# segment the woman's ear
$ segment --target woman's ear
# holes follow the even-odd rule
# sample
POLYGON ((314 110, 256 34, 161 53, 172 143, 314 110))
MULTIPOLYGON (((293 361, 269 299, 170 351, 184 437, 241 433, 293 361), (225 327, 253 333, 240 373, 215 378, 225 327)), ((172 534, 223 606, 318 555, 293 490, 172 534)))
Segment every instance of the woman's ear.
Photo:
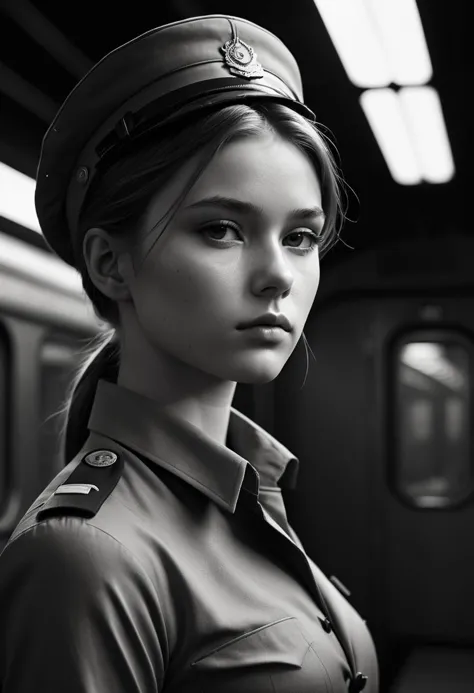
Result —
POLYGON ((130 285, 135 275, 131 255, 124 247, 124 242, 111 237, 109 233, 103 229, 94 227, 88 230, 84 237, 83 246, 84 257, 90 279, 99 291, 109 298, 116 301, 122 301, 131 299, 130 285))
POLYGON ((132 283, 135 278, 135 270, 131 253, 128 251, 123 251, 118 254, 117 265, 118 271, 123 280, 128 286, 132 283))

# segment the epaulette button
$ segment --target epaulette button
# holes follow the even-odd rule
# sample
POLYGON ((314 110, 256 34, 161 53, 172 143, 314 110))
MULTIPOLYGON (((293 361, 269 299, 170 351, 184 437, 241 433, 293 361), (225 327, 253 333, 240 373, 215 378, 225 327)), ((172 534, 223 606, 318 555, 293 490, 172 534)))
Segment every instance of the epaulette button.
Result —
POLYGON ((107 467, 113 465, 117 461, 118 457, 114 452, 107 450, 98 450, 88 454, 85 458, 84 461, 91 466, 96 467, 107 467))

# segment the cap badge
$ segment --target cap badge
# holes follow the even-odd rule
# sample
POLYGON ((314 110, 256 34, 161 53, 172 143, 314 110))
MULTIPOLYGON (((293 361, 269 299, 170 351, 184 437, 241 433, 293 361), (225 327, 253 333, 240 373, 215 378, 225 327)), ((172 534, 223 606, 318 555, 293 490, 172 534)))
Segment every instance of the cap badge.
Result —
POLYGON ((221 49, 224 54, 224 61, 232 74, 250 79, 255 78, 260 78, 264 77, 264 72, 262 66, 256 61, 256 54, 252 47, 247 44, 237 37, 235 37, 231 40, 227 41, 221 49))
POLYGON ((92 453, 91 453, 86 456, 84 461, 91 466, 96 467, 105 467, 113 465, 117 460, 118 458, 116 454, 110 451, 106 450, 98 450, 92 453))

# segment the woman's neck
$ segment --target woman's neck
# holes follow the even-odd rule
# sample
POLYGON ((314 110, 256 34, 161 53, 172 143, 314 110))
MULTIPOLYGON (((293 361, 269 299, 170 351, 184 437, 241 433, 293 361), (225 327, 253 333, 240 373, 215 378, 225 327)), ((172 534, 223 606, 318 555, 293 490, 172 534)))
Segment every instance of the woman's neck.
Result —
POLYGON ((216 442, 225 446, 227 435, 231 406, 236 386, 236 382, 222 381, 176 361, 171 365, 168 359, 156 359, 151 363, 142 359, 128 360, 122 352, 117 384, 154 400, 165 411, 194 425, 216 442))

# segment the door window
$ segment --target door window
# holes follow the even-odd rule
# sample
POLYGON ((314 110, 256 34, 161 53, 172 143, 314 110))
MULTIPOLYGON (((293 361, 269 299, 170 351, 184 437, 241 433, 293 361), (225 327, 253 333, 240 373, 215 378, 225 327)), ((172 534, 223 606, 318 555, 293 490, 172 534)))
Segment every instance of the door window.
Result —
POLYGON ((395 458, 395 484, 398 492, 410 503, 421 508, 437 508, 455 505, 466 498, 473 490, 473 480, 471 458, 471 389, 472 349, 470 343, 462 336, 451 333, 433 340, 419 334, 403 341, 396 347, 394 436, 395 458))

